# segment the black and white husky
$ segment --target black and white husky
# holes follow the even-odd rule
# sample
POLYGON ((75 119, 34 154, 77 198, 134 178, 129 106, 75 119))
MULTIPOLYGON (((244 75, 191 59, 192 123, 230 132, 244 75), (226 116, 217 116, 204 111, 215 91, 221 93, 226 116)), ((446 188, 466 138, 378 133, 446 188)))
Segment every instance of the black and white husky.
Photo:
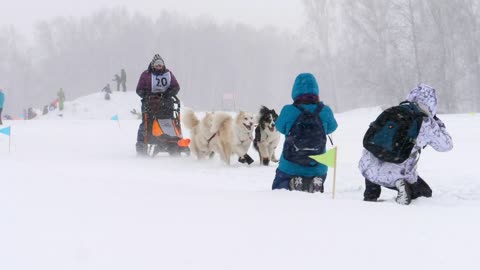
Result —
POLYGON ((257 117, 257 121, 258 125, 255 130, 254 147, 259 153, 260 161, 262 165, 268 166, 269 161, 278 162, 278 160, 275 156, 275 150, 279 143, 280 137, 280 133, 276 130, 275 123, 276 119, 277 121, 278 116, 274 109, 270 109, 264 106, 262 106, 260 111, 257 117))

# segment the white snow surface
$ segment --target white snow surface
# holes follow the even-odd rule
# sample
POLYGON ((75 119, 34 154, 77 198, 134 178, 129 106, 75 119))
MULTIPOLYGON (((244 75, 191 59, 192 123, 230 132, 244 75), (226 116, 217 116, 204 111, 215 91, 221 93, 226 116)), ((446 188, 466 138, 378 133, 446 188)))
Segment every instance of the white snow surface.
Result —
MULTIPOLYGON (((339 150, 336 183, 336 197, 332 200, 333 168, 329 171, 325 194, 270 190, 277 165, 259 166, 257 153, 252 148, 249 153, 257 161, 249 166, 234 162, 229 168, 216 157, 212 160, 198 161, 191 157, 172 158, 163 152, 153 159, 137 158, 135 152, 136 133, 140 122, 129 111, 133 108, 139 109, 139 98, 132 92, 122 93, 114 92, 111 101, 105 101, 102 94, 98 93, 66 103, 62 118, 55 111, 37 120, 23 121, 4 121, 4 127, 11 126, 11 150, 9 154, 9 137, 0 134, 0 270, 38 270, 93 269, 97 270, 166 269, 263 269, 479 269, 478 246, 480 242, 480 167, 476 159, 480 150, 480 114, 440 115, 454 139, 454 151, 439 154, 430 148, 423 151, 419 166, 419 174, 432 186, 433 198, 419 198, 407 207, 394 203, 395 192, 383 188, 380 203, 362 202, 364 183, 357 167, 362 148, 362 137, 369 124, 380 112, 380 108, 369 108, 336 114, 339 127, 332 137, 339 150), (115 115, 119 116, 119 122, 108 119, 115 115)), ((276 155, 281 153, 281 143, 276 155)))

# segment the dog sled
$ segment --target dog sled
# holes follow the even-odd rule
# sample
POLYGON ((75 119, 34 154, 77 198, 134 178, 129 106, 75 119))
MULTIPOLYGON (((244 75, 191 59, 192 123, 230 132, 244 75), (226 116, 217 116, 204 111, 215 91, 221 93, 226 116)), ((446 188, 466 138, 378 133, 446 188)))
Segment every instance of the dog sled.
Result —
POLYGON ((155 95, 145 98, 147 99, 144 105, 146 107, 142 116, 144 123, 144 142, 146 154, 147 156, 154 157, 161 152, 165 152, 172 156, 180 156, 182 153, 188 156, 190 155, 190 150, 189 148, 190 140, 186 138, 183 138, 180 117, 180 100, 175 96, 164 98, 155 95), (171 97, 171 103, 167 99, 171 97))

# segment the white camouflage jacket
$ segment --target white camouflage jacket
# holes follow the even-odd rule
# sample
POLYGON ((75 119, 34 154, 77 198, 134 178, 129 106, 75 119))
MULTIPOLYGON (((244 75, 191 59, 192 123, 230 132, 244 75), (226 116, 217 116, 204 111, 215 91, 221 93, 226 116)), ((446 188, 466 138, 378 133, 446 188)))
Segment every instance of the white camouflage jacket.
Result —
POLYGON ((452 139, 446 130, 444 123, 439 119, 435 120, 437 105, 437 99, 435 89, 430 86, 424 84, 420 84, 410 92, 407 98, 409 101, 418 103, 421 108, 430 116, 425 117, 419 132, 415 145, 409 158, 401 164, 390 163, 379 160, 375 156, 365 149, 359 163, 359 168, 363 176, 373 183, 388 187, 394 187, 397 180, 402 179, 410 183, 415 183, 417 180, 417 164, 419 156, 419 150, 429 145, 437 151, 444 152, 451 150, 453 147, 452 139))

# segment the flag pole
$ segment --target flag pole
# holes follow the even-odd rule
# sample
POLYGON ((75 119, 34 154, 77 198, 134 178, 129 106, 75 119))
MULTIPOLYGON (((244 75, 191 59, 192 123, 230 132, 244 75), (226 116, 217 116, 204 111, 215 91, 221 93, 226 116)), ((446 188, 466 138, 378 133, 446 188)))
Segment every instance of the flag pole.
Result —
POLYGON ((337 161, 337 155, 338 147, 336 146, 333 148, 335 149, 334 154, 334 161, 335 159, 334 165, 335 163, 334 170, 333 182, 332 195, 332 199, 335 199, 336 183, 336 177, 337 161))

